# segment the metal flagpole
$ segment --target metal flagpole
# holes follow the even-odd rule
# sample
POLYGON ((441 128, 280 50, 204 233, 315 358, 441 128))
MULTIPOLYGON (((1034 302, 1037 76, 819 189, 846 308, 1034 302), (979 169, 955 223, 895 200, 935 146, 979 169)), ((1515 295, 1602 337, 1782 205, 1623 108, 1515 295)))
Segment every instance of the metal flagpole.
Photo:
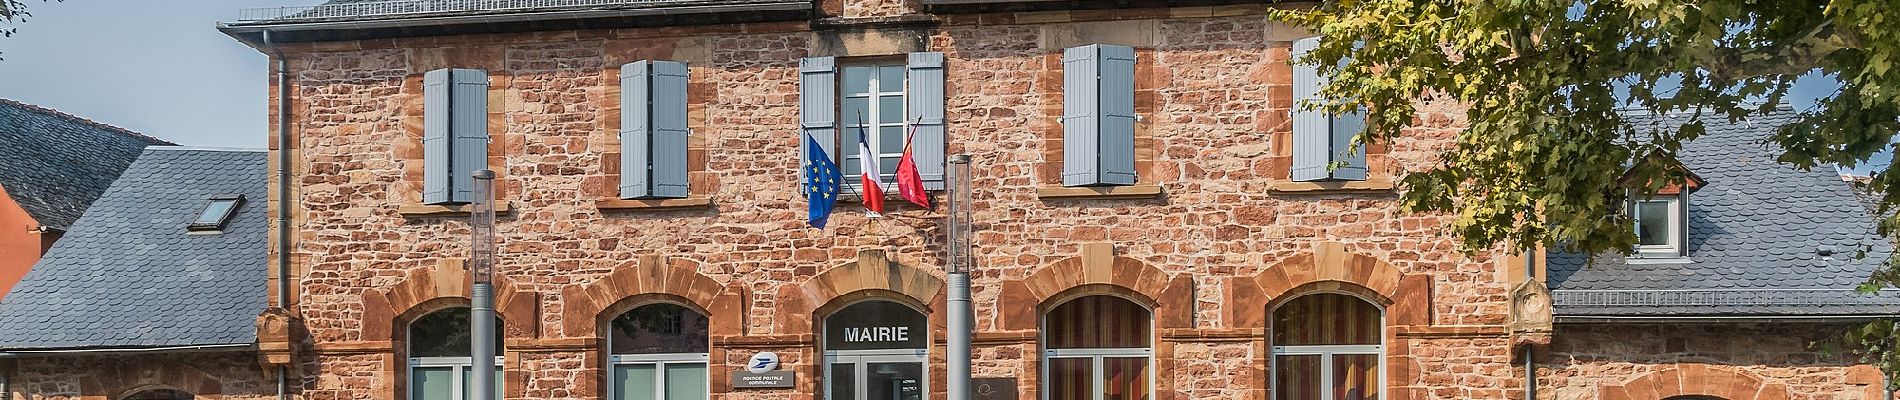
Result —
POLYGON ((471 212, 469 223, 472 237, 470 258, 468 264, 472 276, 471 293, 471 373, 470 392, 473 400, 493 400, 495 396, 495 354, 496 332, 492 286, 495 242, 494 233, 495 216, 493 184, 494 172, 485 169, 473 172, 471 212))
POLYGON ((971 254, 971 189, 969 171, 970 156, 962 154, 950 156, 947 170, 950 187, 948 201, 947 258, 946 262, 948 285, 946 294, 947 322, 948 379, 947 394, 949 400, 969 400, 971 384, 971 340, 973 329, 969 272, 973 258, 971 254))

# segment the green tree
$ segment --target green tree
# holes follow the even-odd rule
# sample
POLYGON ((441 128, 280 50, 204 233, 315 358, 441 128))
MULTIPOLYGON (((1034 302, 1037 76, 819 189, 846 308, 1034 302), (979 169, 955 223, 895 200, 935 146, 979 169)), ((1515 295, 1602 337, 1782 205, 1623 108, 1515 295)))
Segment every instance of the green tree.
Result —
MULTIPOLYGON (((1617 215, 1627 193, 1618 184, 1625 171, 1652 191, 1674 178, 1662 158, 1632 156, 1658 153, 1670 155, 1704 132, 1704 123, 1774 112, 1799 76, 1817 74, 1839 80, 1842 89, 1812 105, 1796 105, 1799 122, 1784 127, 1767 140, 1783 149, 1778 161, 1800 167, 1853 166, 1889 145, 1900 128, 1900 57, 1900 10, 1885 2, 1786 0, 1461 1, 1445 0, 1333 0, 1314 8, 1276 12, 1273 18, 1307 27, 1323 36, 1322 45, 1307 57, 1333 78, 1321 93, 1333 99, 1313 106, 1341 112, 1362 103, 1369 108, 1369 128, 1356 142, 1394 138, 1411 122, 1421 99, 1463 103, 1469 125, 1433 169, 1405 177, 1402 201, 1409 209, 1455 214, 1452 226, 1465 250, 1552 248, 1584 252, 1629 251, 1634 242, 1630 220, 1617 215), (1682 126, 1637 130, 1625 124, 1618 110, 1626 106, 1694 115, 1682 126), (1328 60, 1351 59, 1344 66, 1328 60)), ((1891 323, 1849 335, 1864 355, 1900 379, 1891 323)), ((1875 175, 1870 187, 1883 193, 1880 232, 1892 236, 1900 226, 1887 210, 1900 201, 1900 177, 1891 166, 1875 175)), ((1863 289, 1895 286, 1900 277, 1891 260, 1863 289)))

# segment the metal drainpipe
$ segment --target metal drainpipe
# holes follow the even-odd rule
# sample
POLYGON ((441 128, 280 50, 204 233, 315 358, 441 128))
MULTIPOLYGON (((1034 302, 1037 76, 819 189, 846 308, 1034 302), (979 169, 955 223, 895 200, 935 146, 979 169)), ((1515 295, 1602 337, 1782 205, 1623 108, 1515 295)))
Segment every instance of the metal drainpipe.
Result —
MULTIPOLYGON (((287 62, 282 52, 277 49, 272 42, 269 29, 262 32, 263 45, 273 54, 277 84, 277 172, 278 206, 277 221, 278 225, 277 306, 281 309, 288 310, 290 291, 289 279, 291 239, 290 218, 291 208, 290 139, 290 87, 287 62)), ((288 400, 288 366, 279 366, 277 373, 277 399, 288 400)))
MULTIPOLYGON (((1534 345, 1527 345, 1524 350, 1523 361, 1525 369, 1525 376, 1526 382, 1525 391, 1527 400, 1537 400, 1537 384, 1535 372, 1534 355, 1534 345)), ((1537 279, 1535 265, 1537 251, 1527 251, 1525 255, 1525 267, 1527 282, 1536 282, 1537 279)))

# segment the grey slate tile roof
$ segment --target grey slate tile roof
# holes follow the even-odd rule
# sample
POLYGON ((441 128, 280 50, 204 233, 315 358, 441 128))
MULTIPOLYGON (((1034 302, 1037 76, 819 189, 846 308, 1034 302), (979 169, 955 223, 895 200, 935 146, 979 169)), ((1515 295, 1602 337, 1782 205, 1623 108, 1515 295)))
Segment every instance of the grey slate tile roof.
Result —
POLYGON ((0 98, 0 187, 33 218, 47 228, 64 230, 68 228, 146 146, 173 144, 162 140, 45 108, 0 98))
POLYGON ((286 8, 290 11, 281 17, 248 23, 326 22, 376 20, 524 13, 538 13, 566 11, 621 10, 732 6, 763 4, 786 5, 809 5, 810 1, 800 0, 330 0, 315 6, 286 8))
POLYGON ((266 159, 265 151, 153 147, 146 150, 4 299, 0 299, 0 351, 90 348, 139 348, 254 343, 254 318, 265 309, 267 268, 266 159), (186 227, 214 195, 242 194, 245 199, 221 234, 187 234, 186 227))
MULTIPOLYGON (((1900 294, 1862 295, 1851 291, 1893 253, 1893 246, 1875 231, 1874 218, 1832 167, 1803 171, 1775 161, 1776 151, 1762 141, 1779 127, 1796 120, 1793 112, 1787 111, 1732 124, 1720 117, 1705 119, 1707 134, 1685 145, 1677 157, 1687 168, 1708 182, 1688 197, 1688 264, 1633 263, 1616 254, 1600 256, 1589 266, 1583 254, 1555 252, 1548 255, 1548 283, 1555 301, 1556 316, 1678 316, 1687 317, 1900 315, 1900 294), (1823 245, 1834 249, 1832 257, 1818 254, 1823 245)), ((1687 120, 1687 114, 1651 116, 1646 113, 1632 119, 1639 128, 1647 124, 1678 125, 1687 120)))

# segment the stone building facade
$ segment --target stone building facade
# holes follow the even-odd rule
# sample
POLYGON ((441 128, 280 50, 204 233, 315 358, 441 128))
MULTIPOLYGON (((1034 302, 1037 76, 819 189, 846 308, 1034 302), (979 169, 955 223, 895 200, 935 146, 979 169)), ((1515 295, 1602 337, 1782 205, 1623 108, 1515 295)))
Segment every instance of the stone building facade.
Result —
MULTIPOLYGON (((1522 399, 1527 391, 1526 348, 1547 359, 1591 351, 1551 340, 1538 264, 1504 252, 1461 254, 1442 228, 1445 216, 1401 213, 1394 179, 1431 165, 1465 123, 1456 104, 1424 104, 1405 137, 1366 146, 1365 180, 1293 182, 1293 42, 1315 34, 1266 18, 1272 8, 1303 6, 1254 1, 986 3, 904 0, 724 1, 615 10, 560 9, 525 18, 511 11, 344 15, 302 14, 227 25, 222 29, 284 63, 272 90, 273 136, 273 185, 288 181, 290 197, 272 196, 274 222, 272 260, 288 259, 288 318, 267 319, 259 345, 265 369, 288 365, 296 395, 311 399, 436 399, 431 378, 461 367, 436 363, 420 321, 469 306, 467 205, 425 203, 427 72, 456 67, 486 72, 486 166, 497 174, 502 396, 513 399, 617 398, 627 382, 611 339, 623 315, 657 303, 685 310, 684 326, 705 326, 702 379, 712 399, 851 399, 829 392, 874 390, 844 371, 846 353, 829 318, 862 304, 891 303, 921 314, 922 377, 892 384, 894 392, 944 399, 944 213, 904 204, 873 222, 846 201, 825 230, 806 226, 801 181, 801 59, 884 60, 920 52, 942 53, 946 153, 973 157, 975 376, 1013 381, 1016 398, 1183 399, 1343 398, 1522 399), (1064 50, 1093 43, 1134 48, 1134 186, 1064 187, 1064 50), (621 66, 640 60, 674 60, 689 66, 686 90, 688 197, 662 200, 621 200, 621 66), (734 380, 760 352, 774 352, 794 383, 785 388, 734 388, 734 380), (1339 349, 1305 346, 1348 330, 1370 330, 1339 349), (1099 320, 1072 321, 1069 305, 1089 305, 1099 320), (1058 342, 1136 342, 1109 351, 1058 342)), ((1628 386, 1619 378, 1544 369, 1536 380, 1548 385, 1628 386)), ((1602 373, 1691 368, 1606 366, 1602 373)), ((1811 394, 1850 390, 1824 379, 1811 394)), ((1565 398, 1621 398, 1605 390, 1565 398)), ((352 10, 354 1, 332 1, 333 10, 352 10)))

